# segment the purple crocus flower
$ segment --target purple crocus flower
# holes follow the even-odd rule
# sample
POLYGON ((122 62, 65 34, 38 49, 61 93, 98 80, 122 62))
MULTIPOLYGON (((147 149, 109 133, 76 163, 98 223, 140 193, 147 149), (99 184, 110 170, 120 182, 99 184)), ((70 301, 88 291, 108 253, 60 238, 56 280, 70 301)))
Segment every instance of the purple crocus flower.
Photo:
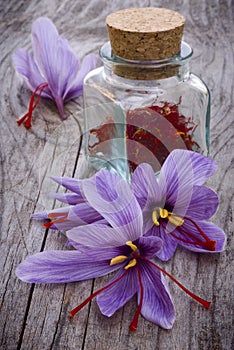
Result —
POLYGON ((70 282, 99 277, 114 271, 118 270, 115 276, 102 288, 95 292, 80 305, 69 312, 72 317, 92 299, 97 296, 97 302, 102 313, 107 316, 112 315, 137 293, 138 307, 130 327, 131 330, 136 330, 140 313, 148 320, 168 329, 172 327, 175 317, 175 312, 167 284, 162 272, 168 276, 187 293, 207 308, 211 304, 196 296, 184 287, 170 275, 152 261, 161 248, 161 239, 155 236, 143 237, 143 219, 141 209, 129 185, 123 180, 107 171, 102 170, 106 179, 98 174, 93 178, 83 183, 83 191, 88 201, 97 212, 108 222, 109 226, 93 224, 74 228, 68 232, 68 238, 73 242, 77 250, 73 251, 50 251, 39 253, 26 259, 17 269, 17 276, 24 281, 34 283, 44 282, 53 283, 70 282))
POLYGON ((88 72, 96 67, 97 61, 97 56, 93 54, 87 55, 84 59, 81 66, 78 58, 66 39, 59 35, 56 28, 50 19, 41 17, 37 19, 33 24, 32 29, 32 43, 33 53, 25 49, 17 50, 13 56, 13 62, 16 70, 25 80, 28 86, 33 92, 33 94, 29 104, 28 113, 18 120, 19 125, 23 123, 26 128, 30 128, 32 113, 36 107, 41 96, 54 100, 62 118, 66 120, 63 104, 68 101, 82 94, 83 86, 83 79, 88 72))
POLYGON ((226 240, 225 233, 218 227, 212 223, 204 221, 210 218, 216 212, 218 205, 218 198, 216 193, 208 187, 202 185, 213 173, 216 167, 216 163, 211 159, 194 152, 185 150, 174 150, 168 157, 162 167, 157 180, 151 166, 147 164, 140 164, 132 176, 132 188, 137 199, 143 211, 144 223, 144 230, 146 235, 154 235, 160 237, 164 243, 162 249, 157 255, 161 260, 167 260, 171 258, 175 251, 178 244, 193 251, 202 252, 219 252, 223 250, 226 240))
MULTIPOLYGON (((71 192, 61 193, 55 193, 51 196, 57 200, 68 205, 63 207, 37 213, 33 214, 32 217, 36 219, 42 219, 47 221, 42 225, 46 228, 50 228, 54 230, 60 230, 67 231, 77 226, 93 223, 98 223, 102 224, 106 223, 102 216, 93 208, 90 205, 87 201, 83 192, 82 188, 85 182, 92 180, 95 181, 97 175, 105 182, 106 171, 101 170, 89 179, 78 179, 67 177, 51 177, 51 179, 71 192)), ((110 178, 114 177, 116 175, 110 175, 110 178)))

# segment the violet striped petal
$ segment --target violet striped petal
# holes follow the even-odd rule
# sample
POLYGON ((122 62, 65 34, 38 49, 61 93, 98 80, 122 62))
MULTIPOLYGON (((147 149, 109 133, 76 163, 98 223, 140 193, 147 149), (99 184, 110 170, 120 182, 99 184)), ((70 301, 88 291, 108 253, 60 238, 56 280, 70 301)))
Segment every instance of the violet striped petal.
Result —
POLYGON ((81 219, 84 223, 88 224, 93 223, 100 220, 103 220, 103 217, 94 209, 87 203, 81 203, 74 206, 71 206, 69 211, 68 218, 70 220, 76 220, 76 217, 81 219))
POLYGON ((154 236, 150 236, 146 237, 147 236, 143 236, 141 237, 140 237, 138 242, 140 242, 136 244, 140 247, 140 255, 144 256, 145 258, 150 259, 154 258, 162 248, 163 241, 158 237, 154 236))
POLYGON ((73 81, 78 72, 79 66, 79 61, 75 53, 67 41, 67 40, 59 36, 58 31, 50 19, 41 17, 34 22, 32 28, 32 46, 36 61, 39 68, 49 85, 52 94, 55 100, 60 97, 63 102, 63 96, 69 83, 73 81))
POLYGON ((156 226, 154 225, 145 235, 145 236, 154 235, 157 237, 159 237, 162 241, 161 249, 157 252, 156 256, 161 260, 164 261, 168 261, 174 254, 178 244, 178 241, 174 238, 167 232, 164 229, 160 224, 160 226, 156 226))
POLYGON ((94 54, 87 54, 89 55, 85 56, 83 60, 79 71, 77 76, 75 80, 68 85, 64 94, 64 100, 67 101, 81 95, 83 91, 83 83, 84 79, 88 72, 96 68, 97 64, 98 56, 94 54))
POLYGON ((100 260, 100 255, 97 254, 97 260, 95 257, 95 250, 90 257, 77 251, 44 251, 46 252, 38 253, 29 257, 19 265, 16 271, 16 274, 22 281, 32 283, 61 283, 78 281, 103 276, 119 268, 115 266, 110 266, 110 259, 104 260, 105 259, 100 260))
MULTIPOLYGON (((15 68, 18 73, 22 75, 31 91, 33 91, 41 84, 46 82, 46 80, 39 70, 34 60, 33 55, 32 53, 25 49, 18 49, 13 55, 13 63, 15 68)), ((47 86, 43 91, 41 95, 48 98, 52 99, 53 97, 50 91, 47 86)))
POLYGON ((84 201, 82 197, 81 199, 81 196, 75 193, 54 193, 50 196, 55 199, 61 201, 59 202, 65 203, 71 205, 75 205, 84 201))
MULTIPOLYGON (((214 172, 216 168, 216 163, 211 159, 195 152, 190 151, 186 150, 173 150, 167 158, 161 169, 159 179, 159 185, 162 189, 163 193, 167 193, 167 201, 174 203, 182 196, 182 198, 185 190, 190 199, 191 192, 194 185, 202 185, 214 172)), ((184 195, 184 201, 186 198, 184 195)))
POLYGON ((74 178, 66 177, 62 177, 52 176, 51 179, 60 185, 61 185, 65 188, 77 194, 80 199, 79 202, 83 202, 85 199, 82 192, 82 188, 81 181, 86 181, 84 180, 79 180, 74 178))
POLYGON ((139 205, 128 184, 118 176, 114 175, 107 171, 100 171, 95 177, 82 183, 83 192, 89 204, 102 215, 112 227, 124 227, 130 240, 136 240, 142 233, 142 228, 143 222, 142 213, 139 205))
MULTIPOLYGON (((147 320, 152 322, 166 329, 171 329, 173 325, 175 318, 175 312, 174 307, 168 287, 164 277, 161 272, 146 262, 142 262, 140 266, 141 276, 143 288, 143 302, 142 306, 141 313, 147 320)), ((138 290, 138 305, 140 301, 140 294, 138 290)))
POLYGON ((143 210, 147 210, 152 207, 152 204, 158 203, 163 208, 165 201, 164 194, 158 183, 154 172, 152 167, 149 164, 143 163, 137 167, 132 176, 132 180, 131 185, 133 191, 140 205, 143 210))
MULTIPOLYGON (((203 186, 194 186, 191 197, 190 202, 187 207, 183 199, 178 199, 175 204, 173 209, 173 213, 177 215, 182 217, 187 216, 191 218, 196 221, 197 220, 206 220, 212 217, 215 213, 218 207, 219 201, 217 194, 211 189, 207 187, 203 186)), ((186 190, 185 193, 186 195, 186 190)))
POLYGON ((76 227, 68 231, 67 234, 68 239, 86 246, 93 247, 101 247, 110 248, 117 247, 123 245, 128 241, 133 241, 138 238, 139 238, 139 234, 134 236, 131 231, 126 227, 113 228, 108 226, 104 224, 91 224, 84 226, 80 227, 76 227))
MULTIPOLYGON (((136 273, 135 269, 131 268, 124 277, 107 289, 102 293, 97 296, 97 302, 101 312, 105 315, 109 317, 113 315, 117 310, 125 305, 127 301, 129 301, 137 291, 138 282, 136 273)), ((114 281, 119 277, 126 271, 122 267, 115 275, 108 283, 108 284, 114 281)))

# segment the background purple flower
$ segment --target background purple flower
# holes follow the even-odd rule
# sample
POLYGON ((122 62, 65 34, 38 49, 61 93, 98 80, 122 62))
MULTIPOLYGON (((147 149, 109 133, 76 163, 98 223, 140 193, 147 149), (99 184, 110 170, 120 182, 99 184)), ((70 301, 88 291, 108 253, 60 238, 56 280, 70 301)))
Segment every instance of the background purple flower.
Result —
MULTIPOLYGON (((25 49, 17 50, 13 56, 13 62, 16 70, 25 80, 29 88, 37 94, 55 101, 60 114, 64 120, 66 117, 63 107, 64 103, 82 94, 84 77, 88 72, 96 67, 97 61, 97 56, 91 53, 85 57, 81 66, 77 56, 66 39, 59 35, 56 28, 50 19, 41 17, 37 19, 33 24, 32 29, 32 43, 33 53, 25 49)), ((29 110, 27 114, 18 121, 18 125, 24 122, 26 127, 31 127, 30 120, 32 112, 35 108, 40 99, 35 100, 35 95, 33 95, 29 105, 29 110)))
POLYGON ((101 188, 105 188, 106 185, 109 186, 109 191, 108 196, 117 196, 116 189, 112 186, 112 182, 116 184, 123 179, 111 173, 104 169, 102 169, 89 179, 81 179, 83 180, 67 177, 51 177, 52 180, 56 182, 70 192, 53 194, 53 198, 63 203, 69 204, 67 206, 33 214, 32 217, 36 219, 48 220, 43 224, 47 228, 62 230, 67 231, 77 226, 93 223, 107 224, 107 222, 102 215, 95 210, 86 199, 83 189, 83 187, 86 188, 85 183, 92 184, 98 183, 101 188))
POLYGON ((132 188, 137 199, 143 211, 144 223, 144 231, 146 235, 155 235, 161 238, 164 243, 162 249, 157 255, 161 260, 167 260, 172 257, 178 244, 190 250, 201 252, 219 252, 223 250, 226 240, 225 233, 218 227, 212 223, 204 221, 210 218, 216 212, 218 205, 218 198, 216 192, 205 186, 201 186, 214 172, 216 165, 214 161, 197 153, 185 150, 174 150, 168 157, 161 169, 158 179, 157 180, 151 166, 147 164, 141 164, 135 171, 132 177, 132 188))

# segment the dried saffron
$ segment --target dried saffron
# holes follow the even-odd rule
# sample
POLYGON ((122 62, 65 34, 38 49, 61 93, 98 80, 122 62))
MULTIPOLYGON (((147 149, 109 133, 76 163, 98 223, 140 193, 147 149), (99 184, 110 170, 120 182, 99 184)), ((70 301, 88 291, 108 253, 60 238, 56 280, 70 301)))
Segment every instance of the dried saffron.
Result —
POLYGON ((127 112, 126 139, 135 142, 127 142, 127 158, 129 162, 130 171, 134 171, 138 164, 145 162, 151 164, 155 171, 159 170, 170 152, 174 149, 182 148, 199 152, 200 146, 193 139, 193 133, 196 129, 196 125, 192 120, 192 118, 187 118, 179 112, 179 104, 172 104, 164 101, 161 106, 155 105, 148 107, 134 109, 127 112))
MULTIPOLYGON (((198 143, 194 141, 193 134, 197 125, 193 122, 192 118, 187 118, 178 111, 181 98, 177 104, 172 104, 164 101, 161 106, 155 105, 150 106, 127 111, 126 116, 126 125, 124 128, 123 138, 122 142, 126 142, 126 157, 128 161, 130 172, 134 171, 137 166, 143 162, 147 162, 153 167, 155 171, 159 170, 170 152, 175 149, 186 149, 200 152, 200 147, 198 143)), ((88 147, 90 155, 101 155, 109 159, 113 152, 111 142, 118 137, 117 132, 117 128, 113 118, 107 117, 105 123, 94 129, 90 129, 88 147)))

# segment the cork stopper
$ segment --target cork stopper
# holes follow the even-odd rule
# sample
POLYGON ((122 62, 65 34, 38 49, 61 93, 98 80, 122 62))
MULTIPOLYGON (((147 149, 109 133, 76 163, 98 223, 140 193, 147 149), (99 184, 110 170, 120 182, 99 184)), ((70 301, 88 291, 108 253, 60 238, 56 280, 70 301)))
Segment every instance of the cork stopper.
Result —
POLYGON ((112 49, 115 55, 125 59, 134 60, 162 60, 173 56, 179 53, 180 49, 184 25, 185 23, 185 18, 177 12, 168 9, 160 8, 149 8, 133 8, 117 11, 107 16, 106 21, 107 26, 112 49))

